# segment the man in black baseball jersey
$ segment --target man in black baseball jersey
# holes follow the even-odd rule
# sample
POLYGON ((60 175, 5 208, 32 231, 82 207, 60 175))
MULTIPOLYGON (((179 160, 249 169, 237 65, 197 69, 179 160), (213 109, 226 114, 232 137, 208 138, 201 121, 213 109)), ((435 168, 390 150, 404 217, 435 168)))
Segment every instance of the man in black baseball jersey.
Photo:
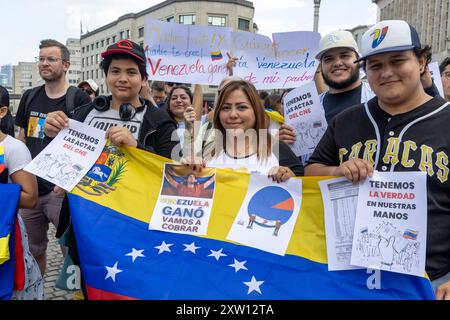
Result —
MULTIPOLYGON (((69 85, 66 79, 66 74, 70 66, 70 52, 64 45, 54 40, 42 40, 39 49, 38 65, 39 73, 45 84, 27 91, 22 96, 15 120, 15 124, 21 128, 18 138, 26 144, 33 158, 43 150, 49 143, 51 139, 44 139, 44 124, 47 114, 58 110, 68 114, 75 108, 91 101, 88 95, 80 89, 69 85)), ((54 185, 38 177, 39 200, 35 209, 24 209, 20 211, 25 224, 29 238, 30 250, 38 262, 42 274, 44 274, 46 265, 47 234, 49 221, 57 227, 59 220, 59 214, 62 201, 62 197, 53 192, 54 185)))
POLYGON ((420 76, 426 66, 426 52, 423 50, 416 30, 404 21, 392 20, 379 22, 366 32, 362 39, 361 61, 371 87, 377 96, 364 105, 358 105, 342 112, 334 118, 310 159, 306 168, 306 175, 323 176, 344 176, 353 182, 362 181, 376 170, 385 172, 394 171, 422 171, 427 173, 428 221, 426 270, 436 290, 437 299, 450 299, 450 196, 449 165, 450 143, 450 134, 447 128, 450 121, 450 109, 444 99, 426 94, 421 83, 420 76))

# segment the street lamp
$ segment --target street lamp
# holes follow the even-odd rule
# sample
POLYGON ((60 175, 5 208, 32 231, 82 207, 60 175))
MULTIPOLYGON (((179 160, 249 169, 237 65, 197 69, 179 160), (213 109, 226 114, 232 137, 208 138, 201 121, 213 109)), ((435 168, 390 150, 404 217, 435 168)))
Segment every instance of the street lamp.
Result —
POLYGON ((314 31, 317 32, 318 32, 319 16, 319 12, 321 0, 313 0, 314 2, 314 31))

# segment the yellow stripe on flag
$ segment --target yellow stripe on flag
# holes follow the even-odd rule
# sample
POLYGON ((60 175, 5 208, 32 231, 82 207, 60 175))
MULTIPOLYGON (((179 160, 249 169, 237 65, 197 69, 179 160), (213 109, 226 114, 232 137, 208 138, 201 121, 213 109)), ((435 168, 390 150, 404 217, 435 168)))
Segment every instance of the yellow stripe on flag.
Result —
MULTIPOLYGON (((161 189, 164 162, 172 161, 138 149, 126 147, 122 149, 124 155, 120 161, 125 162, 125 168, 119 181, 111 187, 116 190, 97 196, 85 193, 86 188, 74 188, 73 193, 87 199, 143 222, 149 223, 161 189)), ((301 256, 316 262, 327 263, 322 199, 318 183, 324 177, 303 177, 303 196, 301 210, 286 254, 301 256)), ((250 176, 248 173, 237 172, 230 170, 217 169, 214 202, 211 213, 210 221, 206 238, 229 242, 226 238, 234 220, 246 195, 250 176)))
POLYGON ((5 236, 7 237, 0 238, 0 264, 2 264, 6 262, 10 259, 9 244, 10 235, 5 236))

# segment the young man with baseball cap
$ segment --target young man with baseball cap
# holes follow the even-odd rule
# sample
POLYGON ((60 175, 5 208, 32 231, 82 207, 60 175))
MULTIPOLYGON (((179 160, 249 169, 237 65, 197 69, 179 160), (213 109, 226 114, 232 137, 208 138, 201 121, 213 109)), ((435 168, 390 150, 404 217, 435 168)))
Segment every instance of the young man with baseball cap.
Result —
MULTIPOLYGON (((140 98, 139 94, 147 81, 146 59, 144 49, 139 45, 129 40, 122 40, 110 46, 101 55, 103 59, 101 66, 105 74, 106 83, 111 93, 109 97, 99 96, 91 103, 76 109, 72 118, 106 131, 106 135, 112 143, 118 146, 124 145, 142 148, 170 159, 172 150, 177 141, 172 141, 172 132, 176 130, 176 125, 165 112, 155 107, 146 100, 140 98)), ((47 136, 54 137, 61 130, 68 125, 68 117, 60 112, 55 112, 48 115, 45 122, 44 129, 47 136)))
POLYGON ((450 120, 450 109, 446 101, 439 97, 432 97, 425 93, 420 77, 426 66, 426 53, 422 47, 416 30, 404 21, 396 20, 378 22, 363 35, 360 61, 365 69, 369 83, 377 96, 367 103, 355 106, 339 114, 334 118, 310 159, 306 169, 306 175, 323 176, 344 176, 354 182, 363 181, 376 170, 385 172, 402 171, 423 171, 427 173, 428 219, 426 270, 432 281, 433 286, 437 288, 436 295, 438 299, 450 299, 450 199, 448 195, 450 191, 449 171, 450 133, 446 129, 450 120))

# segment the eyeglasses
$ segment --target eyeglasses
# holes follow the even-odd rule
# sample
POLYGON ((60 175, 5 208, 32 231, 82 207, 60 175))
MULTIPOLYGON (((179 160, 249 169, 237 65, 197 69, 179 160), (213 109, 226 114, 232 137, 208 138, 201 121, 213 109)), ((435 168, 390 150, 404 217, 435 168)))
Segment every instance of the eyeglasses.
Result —
POLYGON ((446 71, 448 72, 443 72, 442 75, 448 80, 450 80, 450 71, 446 71))
POLYGON ((37 62, 38 62, 41 64, 46 62, 44 61, 48 61, 48 63, 53 64, 57 62, 58 60, 65 61, 64 59, 52 56, 46 57, 45 57, 40 56, 35 58, 37 62))

